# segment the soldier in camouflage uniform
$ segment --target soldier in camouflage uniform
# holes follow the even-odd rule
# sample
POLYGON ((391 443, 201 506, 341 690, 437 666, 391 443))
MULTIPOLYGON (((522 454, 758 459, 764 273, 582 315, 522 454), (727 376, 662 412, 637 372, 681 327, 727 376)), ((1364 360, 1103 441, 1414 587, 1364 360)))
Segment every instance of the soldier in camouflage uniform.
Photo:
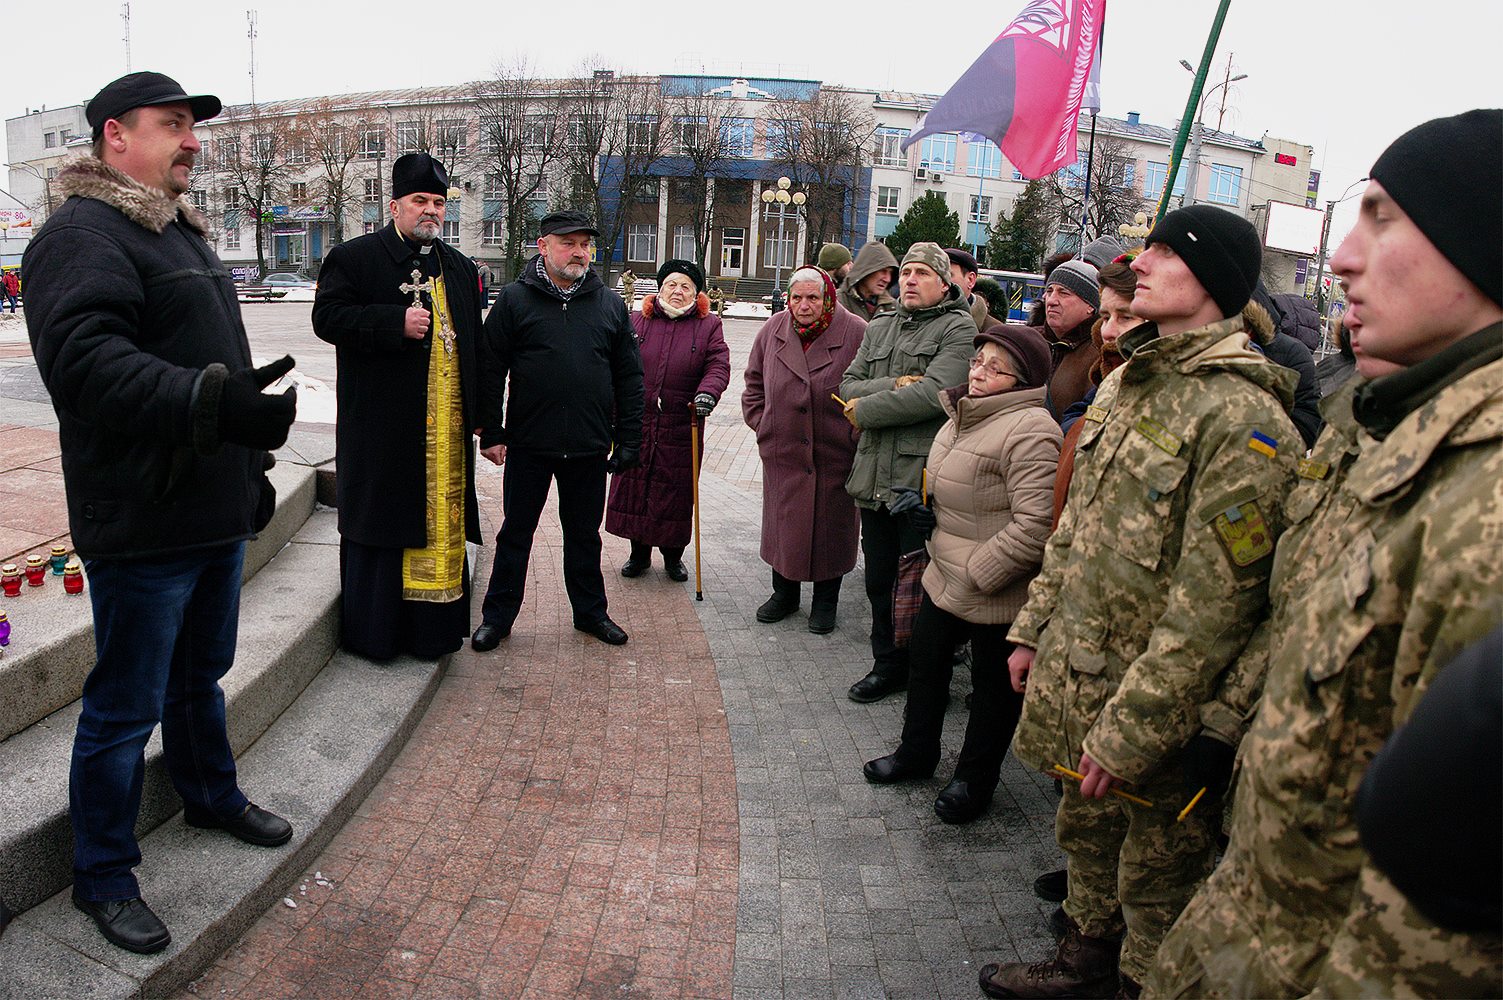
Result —
POLYGON ((1218 806, 1205 802, 1180 823, 1186 770, 1220 772, 1206 782, 1218 798, 1229 772, 1241 718, 1219 704, 1230 668, 1265 609, 1267 576, 1280 526, 1277 516, 1293 475, 1301 441, 1288 416, 1296 378, 1252 348, 1242 312, 1258 276, 1262 250, 1252 225, 1222 210, 1203 205, 1172 212, 1156 227, 1132 267, 1140 275, 1132 311, 1149 321, 1118 341, 1128 361, 1106 378, 1086 416, 1066 506, 1027 601, 1008 637, 1021 647, 1009 662, 1015 684, 1027 695, 1013 750, 1022 761, 1049 774, 1055 763, 1080 770, 1086 781, 1066 788, 1057 813, 1056 836, 1069 861, 1068 929, 1051 961, 985 966, 980 985, 990 996, 1103 996, 1118 991, 1118 942, 1123 989, 1134 996, 1162 937, 1212 866, 1218 806), (1103 796, 1123 780, 1151 807, 1103 796))
POLYGON ((1296 523, 1279 547, 1273 587, 1281 599, 1267 630, 1269 666, 1265 693, 1247 740, 1229 847, 1223 862, 1166 938, 1145 992, 1157 996, 1503 996, 1503 939, 1444 930, 1423 917, 1368 860, 1358 840, 1353 800, 1369 760, 1413 709, 1440 668, 1503 620, 1501 552, 1503 533, 1503 166, 1503 112, 1493 109, 1425 123, 1400 138, 1375 163, 1357 223, 1331 262, 1348 294, 1347 323, 1358 359, 1377 357, 1407 367, 1357 387, 1315 449, 1290 513, 1296 523))

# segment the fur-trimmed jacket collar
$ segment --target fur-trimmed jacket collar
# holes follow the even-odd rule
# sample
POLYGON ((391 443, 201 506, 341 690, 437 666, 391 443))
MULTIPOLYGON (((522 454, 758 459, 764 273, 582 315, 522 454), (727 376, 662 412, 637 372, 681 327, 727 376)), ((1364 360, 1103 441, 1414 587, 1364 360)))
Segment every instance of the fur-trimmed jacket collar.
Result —
POLYGON ((135 223, 159 235, 180 215, 185 225, 205 239, 210 231, 207 220, 182 197, 173 197, 163 190, 145 185, 88 153, 70 159, 59 172, 58 181, 64 195, 95 199, 116 208, 135 223))
MULTIPOLYGON (((710 301, 706 293, 701 292, 697 294, 694 307, 679 318, 697 317, 702 318, 708 316, 711 308, 710 301)), ((641 311, 644 317, 651 319, 656 316, 669 317, 657 307, 657 294, 649 294, 644 298, 641 311)))

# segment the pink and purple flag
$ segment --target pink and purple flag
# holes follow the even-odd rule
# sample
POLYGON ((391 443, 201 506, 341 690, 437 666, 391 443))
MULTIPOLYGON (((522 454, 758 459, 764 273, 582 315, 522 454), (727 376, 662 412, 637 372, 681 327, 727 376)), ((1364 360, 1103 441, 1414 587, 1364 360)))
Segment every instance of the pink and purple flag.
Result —
POLYGON ((1097 57, 1106 0, 1032 0, 927 114, 923 126, 903 143, 904 148, 932 133, 967 131, 983 134, 997 144, 1011 163, 1028 179, 1049 174, 1077 160, 1077 121, 1097 57))

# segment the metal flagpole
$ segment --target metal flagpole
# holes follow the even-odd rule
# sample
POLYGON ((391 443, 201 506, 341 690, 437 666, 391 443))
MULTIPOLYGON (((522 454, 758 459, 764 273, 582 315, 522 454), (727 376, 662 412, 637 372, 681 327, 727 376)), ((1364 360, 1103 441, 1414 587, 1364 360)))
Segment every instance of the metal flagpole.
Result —
POLYGON ((1096 129, 1096 113, 1092 112, 1089 137, 1088 156, 1080 226, 1081 230, 1082 250, 1085 244, 1085 233, 1089 199, 1091 190, 1091 180, 1094 156, 1094 144, 1096 129))
POLYGON ((1174 144, 1168 173, 1155 216, 1155 221, 1161 220, 1167 212, 1169 199, 1178 173, 1190 130, 1196 118, 1200 99, 1229 5, 1231 0, 1220 0, 1199 66, 1196 71, 1193 84, 1174 144))

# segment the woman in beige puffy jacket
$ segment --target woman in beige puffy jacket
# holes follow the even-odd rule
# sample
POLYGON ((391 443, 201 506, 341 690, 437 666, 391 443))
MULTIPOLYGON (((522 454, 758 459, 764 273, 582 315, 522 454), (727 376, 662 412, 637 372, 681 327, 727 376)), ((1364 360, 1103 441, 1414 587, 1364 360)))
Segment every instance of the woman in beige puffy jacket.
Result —
POLYGON ((967 730, 954 775, 935 801, 935 813, 947 823, 968 823, 988 808, 1022 706, 1022 697, 1011 690, 1006 665, 1012 646, 1005 640, 1011 621, 1026 599, 1028 584, 1039 569, 1052 518, 1052 494, 1062 435, 1044 402, 1051 355, 1037 330, 1006 324, 977 335, 968 382, 941 395, 949 421, 936 436, 926 464, 930 506, 914 507, 909 517, 920 531, 933 527, 927 545, 931 561, 923 577, 924 596, 914 624, 910 648, 910 675, 904 729, 896 752, 865 764, 866 779, 881 784, 930 777, 941 756, 940 739, 953 665, 953 650, 968 639, 971 644, 973 693, 967 730))

